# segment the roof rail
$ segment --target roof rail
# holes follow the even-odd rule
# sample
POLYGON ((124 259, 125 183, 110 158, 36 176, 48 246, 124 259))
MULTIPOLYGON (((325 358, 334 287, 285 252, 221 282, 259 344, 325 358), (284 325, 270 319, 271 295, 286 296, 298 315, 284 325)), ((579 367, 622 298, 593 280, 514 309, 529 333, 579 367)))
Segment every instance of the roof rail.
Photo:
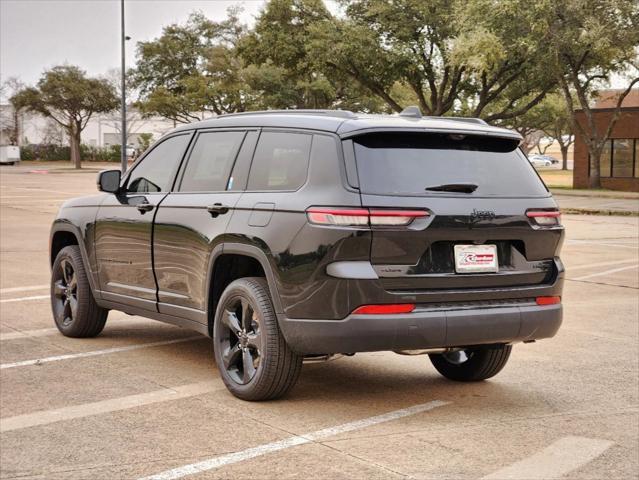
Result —
POLYGON ((272 110, 252 111, 231 113, 218 115, 217 117, 227 117, 234 116, 253 115, 276 114, 310 114, 330 116, 335 117, 352 119, 357 118, 357 115, 351 111, 347 110, 314 109, 283 109, 281 110, 272 110))
POLYGON ((468 123, 472 123, 476 124, 489 125, 484 120, 479 118, 465 117, 452 117, 442 116, 434 117, 436 116, 425 117, 431 119, 443 120, 447 120, 468 123))
POLYGON ((399 116, 403 117, 418 118, 422 118, 422 114, 418 106, 408 106, 402 110, 399 114, 399 116))

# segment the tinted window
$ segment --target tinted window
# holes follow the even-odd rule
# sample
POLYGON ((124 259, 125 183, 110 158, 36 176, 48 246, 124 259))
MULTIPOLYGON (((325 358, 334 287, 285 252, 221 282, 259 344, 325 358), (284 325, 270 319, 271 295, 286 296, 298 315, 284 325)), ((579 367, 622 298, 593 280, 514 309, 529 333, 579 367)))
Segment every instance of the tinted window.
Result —
MULTIPOLYGON (((604 145, 601 153, 600 162, 600 177, 611 177, 611 169, 612 141, 608 140, 604 145)), ((590 162, 590 167, 592 171, 593 165, 593 161, 591 157, 590 162)))
POLYGON ((632 139, 615 139, 612 141, 613 151, 613 168, 612 177, 633 177, 633 153, 634 147, 632 139))
POLYGON ((547 196, 547 190, 524 155, 519 150, 517 141, 487 137, 440 134, 381 133, 354 138, 355 152, 361 192, 372 194, 416 195, 440 195, 425 188, 453 184, 468 184, 477 186, 473 193, 460 194, 466 196, 547 196))
POLYGON ((167 192, 172 186, 173 176, 182 157, 191 135, 180 135, 168 139, 157 145, 149 154, 145 156, 132 172, 128 181, 127 191, 132 192, 167 192))
POLYGON ((227 132, 206 132, 199 135, 189 157, 181 182, 179 190, 196 192, 203 191, 222 191, 226 189, 229 176, 236 156, 244 137, 244 132, 227 132))
POLYGON ((302 186, 306 181, 312 136, 308 134, 277 132, 264 132, 260 136, 253 160, 249 177, 248 190, 294 190, 302 186))

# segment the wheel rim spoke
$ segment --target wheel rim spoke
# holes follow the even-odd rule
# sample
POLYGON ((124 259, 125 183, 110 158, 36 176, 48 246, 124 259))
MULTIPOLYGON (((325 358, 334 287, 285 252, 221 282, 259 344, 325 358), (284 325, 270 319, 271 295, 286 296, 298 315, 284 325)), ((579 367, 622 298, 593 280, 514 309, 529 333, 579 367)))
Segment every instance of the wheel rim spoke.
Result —
POLYGON ((258 329, 257 331, 254 332, 247 335, 247 342, 248 346, 253 348, 257 350, 260 354, 262 350, 262 346, 261 335, 258 329))
POLYGON ((252 379, 256 372, 253 362, 253 358, 249 349, 242 349, 243 373, 243 382, 248 383, 252 379))
POLYGON ((62 260, 60 265, 64 282, 64 283, 67 287, 70 283, 72 272, 73 271, 68 261, 66 260, 62 260))
POLYGON ((75 292, 77 288, 77 278, 75 272, 72 272, 69 281, 68 286, 69 290, 75 292))
POLYGON ((231 347, 230 345, 226 347, 222 355, 224 365, 227 370, 234 366, 237 362, 239 358, 242 351, 239 347, 239 343, 238 345, 231 347))
POLYGON ((242 325, 245 330, 248 331, 251 329, 252 311, 250 304, 247 299, 243 298, 241 299, 242 319, 242 325))
POLYGON ((225 325, 230 329, 233 334, 236 334, 242 330, 239 320, 234 312, 225 309, 222 319, 225 325))
POLYGON ((54 283, 54 296, 61 299, 65 294, 66 293, 66 289, 62 282, 62 280, 59 280, 54 283))

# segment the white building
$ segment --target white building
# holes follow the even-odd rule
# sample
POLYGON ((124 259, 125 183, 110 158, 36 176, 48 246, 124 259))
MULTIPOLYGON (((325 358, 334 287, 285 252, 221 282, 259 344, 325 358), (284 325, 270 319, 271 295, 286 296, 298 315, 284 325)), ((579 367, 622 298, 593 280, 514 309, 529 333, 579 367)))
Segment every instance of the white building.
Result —
MULTIPOLYGON (((19 114, 18 118, 19 132, 19 145, 36 144, 67 144, 67 139, 63 129, 53 120, 38 114, 28 112, 19 114)), ((120 117, 118 112, 107 114, 94 114, 82 133, 82 143, 93 146, 104 147, 121 144, 120 123, 120 117)), ((128 143, 138 148, 140 134, 151 133, 154 141, 177 126, 174 122, 161 117, 142 118, 139 112, 132 108, 128 113, 127 123, 128 143)), ((0 109, 0 145, 9 144, 10 131, 13 126, 13 110, 10 104, 1 104, 0 109)))

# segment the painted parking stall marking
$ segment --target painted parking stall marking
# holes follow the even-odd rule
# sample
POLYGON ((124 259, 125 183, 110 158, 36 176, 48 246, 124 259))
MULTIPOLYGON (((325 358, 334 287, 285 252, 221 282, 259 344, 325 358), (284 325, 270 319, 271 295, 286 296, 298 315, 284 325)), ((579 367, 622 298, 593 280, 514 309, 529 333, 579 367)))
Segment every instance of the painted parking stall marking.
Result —
POLYGON ((205 381, 139 394, 126 396, 107 400, 49 410, 0 419, 0 433, 11 431, 63 421, 129 409, 151 404, 187 398, 224 389, 223 385, 218 381, 205 381))
POLYGON ((32 296, 15 298, 5 299, 0 300, 0 303, 9 303, 26 301, 37 300, 47 299, 50 298, 50 295, 40 295, 36 296, 32 296))
POLYGON ((240 462, 300 445, 321 441, 332 436, 360 429, 429 411, 442 406, 448 405, 450 402, 436 400, 406 408, 328 428, 301 435, 292 436, 282 440, 225 455, 214 457, 210 459, 169 470, 161 473, 146 477, 139 480, 171 480, 219 468, 223 466, 240 462))
POLYGON ((546 480, 557 479, 570 472, 590 462, 602 454, 614 444, 607 440, 571 436, 561 438, 539 452, 482 478, 486 480, 546 480))
POLYGON ((185 338, 163 341, 118 347, 100 350, 61 355, 9 363, 0 364, 0 369, 5 369, 44 364, 45 363, 60 361, 64 360, 89 357, 103 355, 140 349, 167 345, 191 341, 206 338, 199 335, 185 338))

